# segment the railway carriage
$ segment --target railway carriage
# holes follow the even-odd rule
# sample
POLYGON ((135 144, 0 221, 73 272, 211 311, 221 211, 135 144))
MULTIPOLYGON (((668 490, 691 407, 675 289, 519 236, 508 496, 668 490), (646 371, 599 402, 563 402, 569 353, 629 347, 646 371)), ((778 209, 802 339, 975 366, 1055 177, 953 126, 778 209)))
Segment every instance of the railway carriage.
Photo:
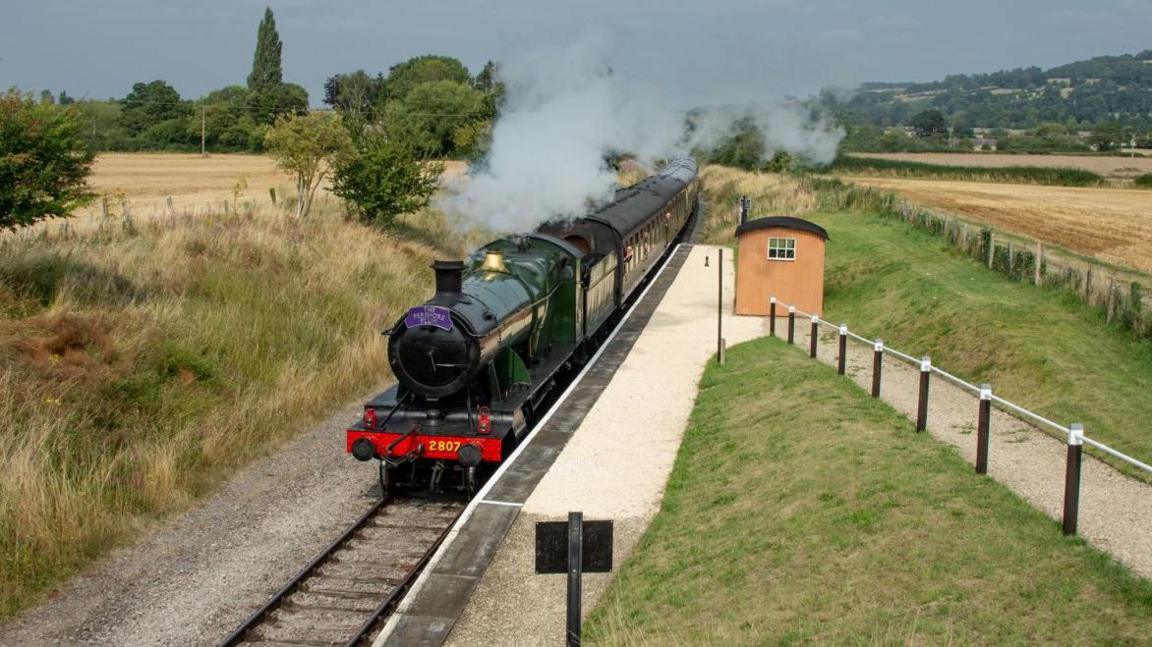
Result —
POLYGON ((388 358, 398 383, 365 404, 363 417, 346 432, 346 450, 362 461, 379 460, 380 480, 385 492, 397 486, 427 487, 436 492, 450 486, 471 493, 511 452, 562 384, 586 362, 663 255, 684 232, 699 203, 696 161, 686 158, 670 161, 660 172, 617 193, 613 202, 582 218, 546 223, 532 233, 501 238, 480 248, 467 260, 434 262, 436 293, 430 300, 407 311, 386 333, 389 337, 388 358))

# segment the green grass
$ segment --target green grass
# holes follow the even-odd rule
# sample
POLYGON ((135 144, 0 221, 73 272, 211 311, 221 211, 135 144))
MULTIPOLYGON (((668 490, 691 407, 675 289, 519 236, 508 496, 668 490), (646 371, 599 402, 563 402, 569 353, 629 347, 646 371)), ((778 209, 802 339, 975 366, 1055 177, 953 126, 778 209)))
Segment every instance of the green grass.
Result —
POLYGON ((776 339, 762 339, 730 348, 726 367, 708 366, 660 511, 585 626, 590 644, 723 644, 727 645, 820 643, 1013 644, 1139 644, 1147 641, 1152 620, 1152 584, 1135 577, 1081 540, 1061 537, 1057 524, 987 477, 979 477, 952 451, 926 435, 916 434, 908 420, 825 367, 776 339))
POLYGON ((848 156, 839 156, 827 170, 834 173, 881 175, 889 176, 999 182, 1078 187, 1098 186, 1104 183, 1100 175, 1083 169, 1024 166, 1010 166, 998 168, 933 164, 917 162, 848 156))
POLYGON ((1088 435, 1147 462, 1152 459, 1152 434, 1146 422, 1152 419, 1152 342, 1137 339, 1117 324, 1108 326, 1101 314, 1069 294, 1011 281, 960 255, 939 238, 901 222, 863 213, 823 212, 808 216, 828 229, 831 237, 827 250, 825 318, 847 322, 854 331, 867 336, 884 338, 888 344, 911 355, 932 354, 934 363, 973 382, 991 382, 996 393, 1062 423, 1083 422, 1088 435))
POLYGON ((1148 173, 1140 175, 1133 180, 1133 184, 1138 187, 1143 188, 1152 188, 1152 173, 1148 173))

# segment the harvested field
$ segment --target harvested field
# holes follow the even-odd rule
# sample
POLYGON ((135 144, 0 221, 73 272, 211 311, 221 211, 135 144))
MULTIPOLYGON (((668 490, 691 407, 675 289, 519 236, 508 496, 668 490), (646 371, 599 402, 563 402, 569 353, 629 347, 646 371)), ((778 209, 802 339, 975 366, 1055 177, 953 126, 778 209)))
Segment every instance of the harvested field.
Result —
POLYGON ((1152 194, 1142 190, 1130 189, 1061 187, 897 178, 847 177, 850 181, 880 189, 893 191, 918 204, 1064 247, 1072 251, 1147 272, 1152 272, 1152 194))
POLYGON ((1024 166, 1055 168, 1076 168, 1093 172, 1112 180, 1130 179, 1145 173, 1152 173, 1152 157, 1133 157, 1078 155, 1044 155, 969 153, 852 153, 852 157, 880 159, 930 164, 993 168, 1024 166))
MULTIPOLYGON (((278 170, 270 157, 258 155, 232 154, 213 154, 205 158, 197 154, 175 153, 104 153, 97 158, 89 182, 95 192, 108 197, 112 207, 119 211, 121 199, 126 200, 135 213, 167 209, 167 199, 171 196, 174 209, 181 211, 204 212, 221 210, 225 202, 266 201, 270 200, 269 189, 275 188, 279 198, 289 198, 295 193, 293 179, 278 170)), ((444 177, 453 178, 462 176, 467 168, 466 162, 446 161, 444 177)), ((101 207, 98 201, 81 212, 86 213, 99 213, 101 207)))
MULTIPOLYGON (((258 196, 267 200, 269 187, 286 196, 293 186, 291 178, 277 170, 272 160, 266 156, 235 154, 214 154, 205 158, 195 154, 165 153, 107 153, 97 157, 89 183, 98 194, 109 196, 112 203, 123 197, 137 210, 166 206, 166 200, 171 195, 175 208, 216 209, 223 203, 234 199, 234 191, 239 190, 240 198, 258 196)), ((87 210, 100 210, 99 201, 87 210)))

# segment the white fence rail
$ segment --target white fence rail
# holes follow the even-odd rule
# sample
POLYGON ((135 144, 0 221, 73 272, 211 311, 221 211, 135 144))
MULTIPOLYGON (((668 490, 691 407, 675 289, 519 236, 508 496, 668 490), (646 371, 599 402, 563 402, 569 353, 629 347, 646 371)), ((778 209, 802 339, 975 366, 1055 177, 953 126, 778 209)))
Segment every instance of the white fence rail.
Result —
MULTIPOLYGON (((1076 423, 1063 425, 992 393, 990 385, 978 386, 932 364, 928 356, 918 358, 886 346, 881 339, 870 339, 851 331, 846 324, 834 324, 813 314, 804 312, 789 304, 786 309, 788 342, 792 344, 795 337, 795 322, 797 314, 810 320, 812 328, 810 336, 810 356, 816 357, 819 325, 829 326, 838 332, 840 347, 838 373, 845 373, 845 348, 849 337, 874 348, 872 395, 879 398, 882 375, 883 356, 887 353, 920 368, 920 385, 917 410, 917 431, 925 431, 927 422, 929 382, 932 374, 938 375, 958 386, 974 393, 980 401, 980 413, 978 427, 976 469, 978 473, 987 473, 990 416, 989 407, 994 403, 1018 416, 1060 432, 1065 436, 1068 449, 1065 479, 1063 530, 1064 534, 1075 534, 1078 523, 1080 476, 1084 443, 1139 469, 1152 473, 1152 466, 1096 440, 1084 436, 1082 424, 1076 423)), ((783 305, 774 297, 770 297, 770 332, 775 336, 778 305, 783 305)))

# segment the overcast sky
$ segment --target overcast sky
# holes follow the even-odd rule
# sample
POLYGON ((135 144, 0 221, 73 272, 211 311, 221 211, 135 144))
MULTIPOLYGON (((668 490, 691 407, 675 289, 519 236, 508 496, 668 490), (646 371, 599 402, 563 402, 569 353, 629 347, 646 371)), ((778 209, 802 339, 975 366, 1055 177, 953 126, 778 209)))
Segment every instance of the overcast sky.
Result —
POLYGON ((0 0, 0 87, 63 90, 76 97, 123 97, 134 82, 165 78, 185 97, 197 97, 216 87, 243 83, 250 68, 258 23, 266 4, 272 5, 283 42, 284 79, 307 87, 313 105, 319 105, 326 76, 362 68, 374 73, 416 54, 435 53, 457 56, 475 72, 488 58, 500 60, 544 46, 570 41, 587 29, 606 30, 614 43, 611 55, 616 70, 663 87, 667 95, 687 105, 808 93, 830 84, 847 85, 869 80, 932 80, 949 73, 989 71, 1027 65, 1052 66, 1100 54, 1133 53, 1152 46, 1152 0, 968 0, 964 2, 809 0, 705 0, 691 3, 647 0, 409 0, 403 3, 392 0, 0 0))

